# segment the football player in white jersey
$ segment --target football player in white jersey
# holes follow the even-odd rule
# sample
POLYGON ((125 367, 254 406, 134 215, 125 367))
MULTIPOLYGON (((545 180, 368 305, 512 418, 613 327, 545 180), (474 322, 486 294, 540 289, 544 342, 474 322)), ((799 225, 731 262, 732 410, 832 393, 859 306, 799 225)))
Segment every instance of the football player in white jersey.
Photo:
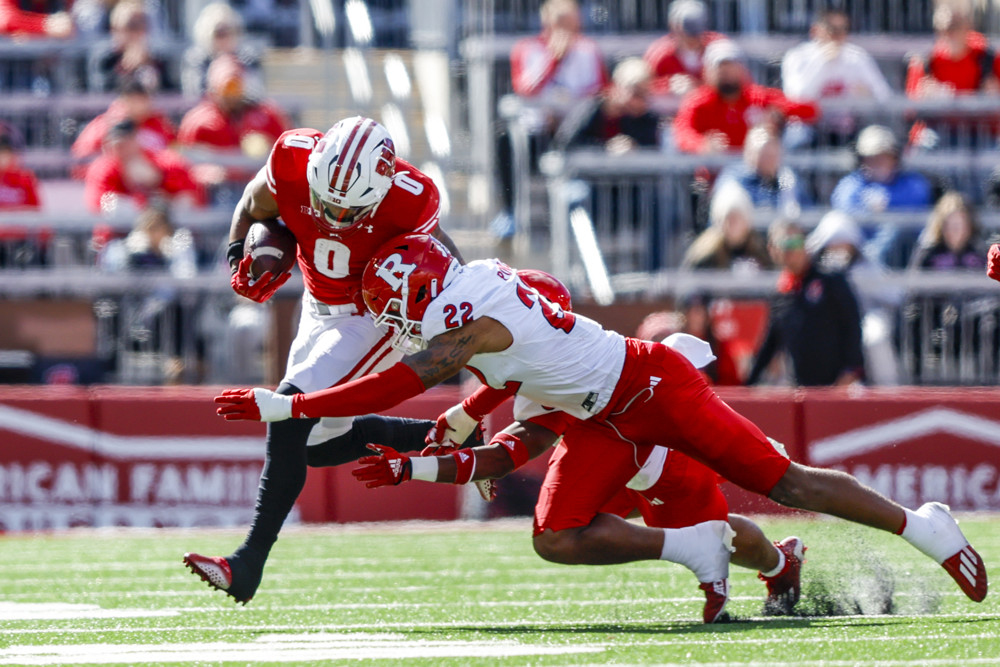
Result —
MULTIPOLYGON (((219 414, 228 419, 280 420, 359 414, 382 411, 422 392, 468 366, 493 388, 515 387, 519 395, 568 414, 563 444, 550 464, 535 510, 534 546, 538 555, 553 562, 603 564, 649 559, 684 562, 685 546, 663 529, 635 525, 599 510, 635 475, 655 444, 681 451, 738 485, 791 507, 828 514, 899 535, 942 566, 970 599, 981 602, 988 590, 986 567, 943 504, 930 502, 912 512, 842 472, 803 466, 781 455, 758 428, 723 402, 684 356, 661 344, 623 337, 582 316, 564 312, 517 279, 515 272, 496 259, 460 265, 443 245, 426 235, 408 234, 387 243, 374 256, 363 274, 363 298, 377 322, 393 326, 395 344, 415 352, 388 369, 331 389, 286 397, 261 388, 227 391, 216 397, 219 414)), ((476 475, 476 457, 461 449, 453 454, 456 482, 467 483, 476 475)), ((503 435, 512 458, 523 456, 523 443, 509 433, 503 435)), ((426 469, 420 477, 437 480, 438 470, 426 469)))
MULTIPOLYGON (((758 526, 746 517, 729 513, 728 504, 719 487, 720 478, 713 471, 677 451, 656 446, 642 465, 640 471, 599 511, 626 517, 638 510, 647 526, 669 529, 685 528, 672 536, 700 549, 691 549, 691 562, 683 563, 695 573, 705 597, 702 619, 709 624, 723 619, 730 592, 728 578, 729 562, 756 570, 769 591, 763 608, 766 615, 791 615, 800 595, 800 575, 805 547, 799 537, 789 537, 772 545, 758 526), (720 522, 727 522, 736 533, 714 531, 720 522)), ((455 483, 453 454, 487 415, 515 393, 508 390, 497 390, 484 385, 463 401, 440 415, 426 438, 428 446, 419 456, 439 456, 438 482, 455 483)), ((515 422, 503 430, 514 434, 524 446, 523 453, 535 459, 558 441, 559 413, 516 396, 514 408, 515 422)), ((425 462, 387 446, 372 444, 368 446, 379 455, 363 457, 352 474, 369 488, 399 484, 412 478, 414 466, 428 468, 425 462)), ((500 439, 493 444, 468 451, 477 458, 476 476, 490 475, 475 482, 486 500, 493 499, 495 481, 521 465, 512 458, 514 440, 500 439)), ((572 311, 571 295, 564 285, 548 273, 535 270, 517 270, 517 278, 564 311, 572 311)), ((675 333, 662 342, 683 354, 697 368, 702 368, 716 359, 709 344, 688 334, 675 333)))

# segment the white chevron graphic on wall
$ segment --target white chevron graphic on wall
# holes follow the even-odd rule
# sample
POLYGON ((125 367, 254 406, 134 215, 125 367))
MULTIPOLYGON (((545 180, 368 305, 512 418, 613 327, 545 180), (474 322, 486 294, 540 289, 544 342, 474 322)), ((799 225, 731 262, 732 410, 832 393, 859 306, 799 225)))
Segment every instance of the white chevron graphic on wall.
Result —
POLYGON ((0 404, 0 432, 7 431, 112 458, 129 459, 181 460, 262 459, 265 451, 264 437, 232 436, 125 436, 108 433, 29 411, 0 404))
POLYGON ((841 460, 887 447, 916 438, 938 433, 952 435, 977 441, 1000 448, 1000 422, 977 415, 946 408, 931 408, 887 421, 849 431, 815 441, 808 448, 811 462, 817 465, 827 465, 841 460))

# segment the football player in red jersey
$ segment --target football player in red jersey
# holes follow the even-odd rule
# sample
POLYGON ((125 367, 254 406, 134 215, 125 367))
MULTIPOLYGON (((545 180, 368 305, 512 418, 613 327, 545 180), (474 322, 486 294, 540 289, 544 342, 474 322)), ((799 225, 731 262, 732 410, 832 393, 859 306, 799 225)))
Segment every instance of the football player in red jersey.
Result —
MULTIPOLYGON (((390 408, 468 367, 494 389, 516 386, 519 395, 567 414, 561 453, 550 462, 535 511, 534 548, 542 558, 555 562, 600 564, 659 559, 682 562, 689 546, 660 529, 633 525, 600 510, 632 478, 655 444, 679 450, 740 486, 792 507, 827 514, 896 534, 943 567, 969 599, 982 602, 989 589, 984 561, 968 542, 946 505, 929 501, 915 511, 902 507, 844 472, 801 465, 780 454, 761 430, 723 402, 685 356, 665 345, 623 337, 578 314, 563 311, 525 286, 511 269, 497 260, 480 260, 461 267, 439 242, 425 235, 411 234, 392 241, 375 254, 364 275, 364 300, 377 321, 393 322, 397 337, 409 338, 417 351, 389 369, 329 390, 290 396, 260 388, 226 391, 216 397, 219 414, 227 419, 252 419, 269 422, 372 412, 390 408)), ((451 455, 455 482, 466 483, 478 474, 475 451, 462 449, 451 455)), ((499 443, 515 463, 526 455, 523 443, 508 431, 499 443)), ((438 480, 437 457, 425 457, 432 465, 419 473, 422 479, 438 480)))
MULTIPOLYGON (((362 272, 376 250, 391 238, 409 232, 430 233, 458 257, 457 248, 439 226, 439 191, 431 179, 395 155, 392 138, 382 125, 368 118, 352 117, 338 122, 326 133, 311 129, 288 130, 276 140, 266 165, 246 187, 233 215, 228 256, 232 272, 231 284, 235 292, 260 303, 269 299, 291 274, 264 274, 254 282, 248 274, 251 258, 243 255, 244 239, 253 221, 280 219, 296 238, 298 264, 305 282, 299 325, 277 393, 290 394, 320 390, 389 368, 402 357, 390 334, 375 325, 360 296, 362 272)), ((326 466, 355 460, 366 453, 367 442, 403 443, 403 448, 420 449, 432 421, 371 416, 289 421, 268 425, 267 452, 252 526, 244 543, 226 558, 185 554, 185 563, 197 574, 238 601, 247 602, 258 588, 265 562, 283 522, 304 485, 307 465, 326 466)))

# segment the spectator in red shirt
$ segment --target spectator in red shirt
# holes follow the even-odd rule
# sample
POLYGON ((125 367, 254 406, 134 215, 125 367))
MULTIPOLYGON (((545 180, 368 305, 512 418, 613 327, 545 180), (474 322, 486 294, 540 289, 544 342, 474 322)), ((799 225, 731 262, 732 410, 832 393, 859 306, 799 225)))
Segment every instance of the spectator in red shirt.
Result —
POLYGON ((245 74, 242 66, 233 56, 225 55, 215 59, 208 71, 208 88, 205 98, 195 107, 185 114, 181 122, 178 138, 180 145, 213 149, 240 150, 247 155, 264 159, 273 143, 289 126, 283 113, 272 104, 252 99, 245 94, 245 74))
POLYGON ((753 84, 742 60, 742 53, 737 45, 728 40, 716 40, 706 50, 705 62, 706 83, 684 98, 674 122, 675 142, 682 152, 703 154, 736 151, 742 148, 749 128, 756 125, 770 126, 780 132, 787 117, 795 117, 804 122, 813 122, 820 116, 817 106, 810 102, 792 102, 778 89, 753 84))
MULTIPOLYGON (((596 96, 607 84, 608 78, 603 57, 596 43, 582 34, 579 6, 575 0, 547 0, 540 6, 541 34, 516 41, 511 51, 511 75, 514 94, 536 102, 521 109, 516 122, 529 134, 528 145, 530 168, 535 171, 538 155, 545 151, 549 140, 573 103, 596 96)), ((496 154, 498 184, 502 207, 490 226, 495 236, 505 240, 512 237, 518 225, 527 222, 514 220, 515 173, 512 141, 505 127, 497 135, 496 154)))
POLYGON ((154 152, 146 150, 140 145, 134 120, 123 120, 111 127, 105 139, 102 155, 89 165, 85 179, 85 203, 91 211, 114 215, 119 209, 130 207, 121 200, 128 199, 135 210, 142 209, 152 200, 166 199, 188 205, 204 206, 206 200, 204 191, 194 180, 189 165, 181 157, 169 150, 154 152))
POLYGON ((543 31, 539 35, 519 40, 511 51, 511 72, 513 89, 516 94, 526 97, 555 97, 554 101, 568 102, 596 94, 607 82, 607 75, 601 54, 595 42, 582 34, 579 8, 575 0, 548 0, 539 8, 543 31))
POLYGON ((938 37, 928 58, 915 57, 910 62, 907 76, 906 93, 910 98, 942 97, 981 92, 997 93, 1000 88, 1000 62, 984 35, 971 29, 971 21, 967 15, 946 4, 942 4, 934 11, 933 23, 938 37))
POLYGON ((234 193, 228 192, 226 185, 247 180, 252 177, 264 162, 272 145, 289 126, 284 114, 272 104, 256 100, 247 94, 245 70, 233 55, 222 55, 213 60, 207 75, 207 90, 204 99, 183 117, 178 134, 178 143, 192 160, 196 161, 195 175, 200 184, 211 189, 215 202, 221 202, 234 193))
POLYGON ((21 165, 18 158, 16 142, 11 132, 4 127, 0 125, 0 210, 6 211, 38 209, 40 204, 37 192, 37 180, 34 173, 21 165))
POLYGON ((705 49, 712 42, 725 37, 721 34, 707 30, 707 10, 704 4, 698 0, 674 0, 668 11, 669 33, 653 42, 646 51, 644 58, 653 71, 652 93, 683 95, 704 84, 703 64, 705 49))
POLYGON ((16 0, 0 0, 0 35, 30 36, 47 37, 61 39, 70 37, 73 33, 74 27, 70 15, 64 11, 49 13, 23 9, 16 0))
POLYGON ((176 131, 168 118, 154 108, 152 96, 147 88, 138 79, 128 78, 122 84, 118 97, 112 102, 107 111, 99 115, 86 125, 72 145, 71 152, 76 159, 87 159, 100 153, 104 139, 112 125, 122 120, 128 119, 134 121, 137 127, 137 137, 140 144, 144 149, 155 152, 168 148, 176 137, 176 131))

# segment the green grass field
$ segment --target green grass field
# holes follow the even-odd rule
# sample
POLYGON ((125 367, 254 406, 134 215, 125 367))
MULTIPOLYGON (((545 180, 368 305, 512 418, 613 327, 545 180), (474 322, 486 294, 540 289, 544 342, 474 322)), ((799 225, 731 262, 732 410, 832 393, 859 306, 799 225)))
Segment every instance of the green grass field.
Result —
MULTIPOLYGON (((377 660, 418 665, 734 664, 775 665, 1000 665, 1000 595, 995 590, 981 605, 967 601, 943 570, 897 538, 836 521, 762 520, 770 537, 800 534, 808 546, 802 607, 808 616, 776 619, 760 617, 764 588, 752 572, 733 568, 732 623, 714 627, 699 623, 702 597, 691 574, 674 564, 642 563, 610 567, 570 567, 545 563, 531 551, 529 520, 476 523, 354 525, 289 529, 277 543, 256 600, 241 608, 194 577, 180 564, 183 552, 228 553, 241 539, 242 531, 88 531, 0 538, 4 577, 0 581, 0 664, 323 664, 377 660)), ((1000 581, 1000 517, 964 516, 961 526, 987 562, 993 582, 1000 581)))

